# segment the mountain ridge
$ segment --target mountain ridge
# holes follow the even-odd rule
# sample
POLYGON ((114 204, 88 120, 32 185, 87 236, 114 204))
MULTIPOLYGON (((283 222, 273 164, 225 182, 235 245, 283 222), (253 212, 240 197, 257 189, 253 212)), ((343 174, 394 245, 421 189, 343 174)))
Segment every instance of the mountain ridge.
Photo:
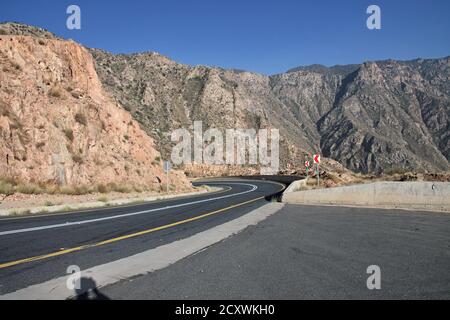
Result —
POLYGON ((295 68, 285 73, 269 76, 253 72, 204 66, 192 66, 178 63, 158 53, 113 54, 101 49, 89 49, 95 60, 95 66, 104 87, 141 125, 144 130, 154 139, 165 158, 169 156, 171 143, 167 133, 181 126, 188 127, 196 120, 203 120, 207 126, 222 128, 273 127, 281 130, 281 160, 283 169, 299 168, 312 152, 322 152, 324 156, 340 162, 349 169, 364 173, 380 173, 399 169, 421 171, 448 171, 450 154, 449 133, 450 91, 450 58, 430 59, 417 59, 405 61, 385 60, 352 65, 328 67, 317 65, 295 68))

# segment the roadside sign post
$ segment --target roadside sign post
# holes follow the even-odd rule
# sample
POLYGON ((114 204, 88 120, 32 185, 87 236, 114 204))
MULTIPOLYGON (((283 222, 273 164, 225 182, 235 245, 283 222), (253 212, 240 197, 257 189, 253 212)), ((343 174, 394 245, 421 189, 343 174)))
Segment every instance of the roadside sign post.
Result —
POLYGON ((317 182, 318 188, 320 185, 320 167, 321 158, 320 154, 315 154, 313 158, 315 165, 316 163, 316 167, 317 173, 316 171, 317 177, 317 182))
POLYGON ((169 193, 169 172, 171 168, 171 163, 168 161, 164 161, 164 163, 163 167, 164 171, 166 174, 166 192, 169 193))
POLYGON ((317 186, 320 187, 320 173, 319 164, 317 164, 317 186))
POLYGON ((308 179, 309 176, 309 171, 310 163, 309 161, 305 161, 306 175, 308 179))

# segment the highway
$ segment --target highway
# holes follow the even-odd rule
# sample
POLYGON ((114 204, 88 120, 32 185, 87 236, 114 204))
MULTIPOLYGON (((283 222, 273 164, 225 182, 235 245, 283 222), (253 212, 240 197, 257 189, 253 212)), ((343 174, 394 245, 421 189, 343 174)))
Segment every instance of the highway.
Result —
POLYGON ((222 191, 182 198, 164 200, 148 203, 66 213, 0 219, 0 296, 34 285, 67 275, 67 267, 75 265, 84 270, 124 258, 189 237, 242 216, 269 202, 265 199, 283 190, 284 184, 265 181, 226 179, 221 181, 216 180, 198 183, 222 188, 222 191))
POLYGON ((180 300, 203 299, 450 299, 450 215, 444 213, 347 207, 292 205, 272 201, 284 188, 284 184, 259 180, 230 178, 207 180, 197 183, 223 188, 216 192, 149 203, 49 215, 5 218, 0 219, 0 299, 173 299, 180 300), (381 269, 381 290, 368 289, 368 267, 376 265, 381 269), (70 288, 68 268, 75 266, 80 269, 81 290, 70 288))

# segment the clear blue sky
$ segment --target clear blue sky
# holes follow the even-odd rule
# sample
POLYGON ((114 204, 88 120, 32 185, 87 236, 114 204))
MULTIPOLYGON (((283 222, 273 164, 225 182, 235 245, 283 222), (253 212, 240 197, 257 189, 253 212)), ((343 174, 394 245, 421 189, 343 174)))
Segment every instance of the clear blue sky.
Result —
POLYGON ((193 65, 210 65, 248 70, 269 74, 279 73, 296 66, 318 63, 328 65, 358 63, 369 60, 389 59, 407 59, 450 56, 450 0, 322 0, 307 1, 295 0, 143 0, 111 1, 97 0, 44 0, 38 1, 2 0, 0 4, 0 21, 15 21, 43 27, 65 38, 71 38, 87 46, 100 48, 116 53, 130 53, 146 51, 156 51, 180 62, 193 65), (66 29, 66 9, 69 4, 78 4, 82 11, 82 31, 70 31, 66 29), (382 12, 382 29, 377 32, 366 29, 366 9, 371 4, 380 5, 382 12))

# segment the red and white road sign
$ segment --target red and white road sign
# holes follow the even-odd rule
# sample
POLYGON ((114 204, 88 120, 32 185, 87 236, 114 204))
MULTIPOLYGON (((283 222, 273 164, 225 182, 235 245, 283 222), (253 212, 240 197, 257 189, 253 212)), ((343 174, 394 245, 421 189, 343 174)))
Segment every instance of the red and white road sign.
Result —
POLYGON ((316 154, 315 156, 314 154, 313 160, 314 158, 314 163, 316 164, 320 164, 321 160, 321 158, 320 154, 316 154))
POLYGON ((310 162, 309 161, 305 161, 305 167, 309 168, 310 166, 310 162))

